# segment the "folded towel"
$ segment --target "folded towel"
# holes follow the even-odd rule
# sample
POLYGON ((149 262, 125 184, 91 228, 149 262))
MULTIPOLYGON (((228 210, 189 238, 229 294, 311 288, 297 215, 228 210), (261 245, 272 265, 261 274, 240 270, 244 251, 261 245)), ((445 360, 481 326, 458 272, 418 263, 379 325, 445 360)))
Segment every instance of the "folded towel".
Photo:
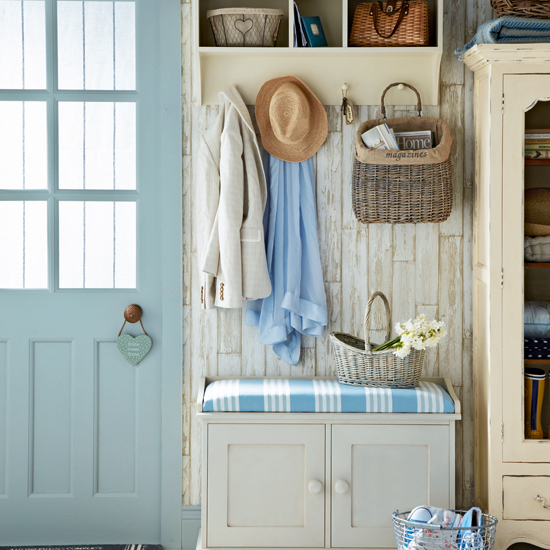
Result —
POLYGON ((526 301, 524 304, 524 338, 550 338, 550 301, 526 301))
POLYGON ((482 24, 478 29, 474 37, 462 49, 458 49, 454 52, 460 55, 459 59, 462 59, 462 54, 477 44, 518 43, 550 42, 550 20, 509 16, 505 16, 482 24))
MULTIPOLYGON (((460 531, 457 542, 458 544, 458 550, 483 550, 484 546, 484 539, 481 530, 472 529, 468 530, 460 531)), ((481 509, 476 507, 474 507, 467 511, 462 520, 461 527, 479 527, 483 526, 483 515, 481 509)))
POLYGON ((542 338, 524 338, 524 360, 535 359, 550 359, 550 339, 542 338))

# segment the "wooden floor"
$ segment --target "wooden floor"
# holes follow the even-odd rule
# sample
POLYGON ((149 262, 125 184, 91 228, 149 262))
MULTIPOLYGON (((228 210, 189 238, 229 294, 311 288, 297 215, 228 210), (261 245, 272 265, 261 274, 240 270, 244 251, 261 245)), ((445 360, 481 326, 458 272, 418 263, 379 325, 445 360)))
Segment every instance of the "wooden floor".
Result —
MULTIPOLYGON (((357 123, 351 126, 343 125, 339 106, 328 107, 329 138, 315 157, 317 171, 317 212, 323 270, 331 321, 323 339, 304 338, 301 363, 293 368, 277 359, 271 349, 258 344, 256 328, 243 326, 241 310, 201 312, 197 285, 197 252, 194 228, 192 183, 200 137, 217 115, 218 107, 191 106, 191 89, 195 70, 191 52, 191 3, 182 3, 183 102, 184 105, 184 505, 200 503, 201 442, 194 412, 200 375, 315 376, 333 374, 336 368, 330 348, 328 332, 343 330, 360 336, 365 307, 370 293, 381 289, 389 298, 393 309, 393 321, 403 321, 422 313, 445 320, 448 333, 437 349, 428 352, 424 375, 450 377, 462 402, 464 419, 457 425, 457 507, 468 507, 472 505, 474 446, 473 446, 473 390, 472 390, 472 194, 474 181, 473 150, 473 77, 453 52, 471 38, 478 25, 493 18, 488 0, 445 0, 445 47, 441 69, 440 105, 424 107, 424 116, 441 116, 451 125, 454 199, 453 213, 444 224, 397 225, 358 225, 351 210, 351 170, 353 161, 353 145, 358 122, 380 116, 379 106, 362 106, 356 108, 357 123)), ((381 341, 382 308, 374 310, 374 341, 381 341)), ((388 116, 416 116, 414 108, 389 108, 388 116)), ((353 88, 350 86, 349 97, 353 101, 353 88)))

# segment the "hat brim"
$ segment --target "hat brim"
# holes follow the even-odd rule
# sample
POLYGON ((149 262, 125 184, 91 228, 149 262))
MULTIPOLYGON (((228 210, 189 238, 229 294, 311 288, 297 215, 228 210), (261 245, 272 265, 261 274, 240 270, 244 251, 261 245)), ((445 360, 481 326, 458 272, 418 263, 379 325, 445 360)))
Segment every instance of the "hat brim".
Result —
POLYGON ((318 151, 326 139, 328 132, 328 123, 326 111, 321 103, 305 83, 295 76, 285 76, 270 80, 264 83, 257 95, 255 106, 255 113, 257 122, 260 129, 262 143, 265 150, 278 159, 290 162, 299 162, 307 160, 318 151), (294 83, 302 89, 308 102, 310 110, 310 127, 306 135, 297 143, 290 144, 281 142, 275 135, 272 128, 269 113, 271 99, 280 86, 286 83, 294 83))

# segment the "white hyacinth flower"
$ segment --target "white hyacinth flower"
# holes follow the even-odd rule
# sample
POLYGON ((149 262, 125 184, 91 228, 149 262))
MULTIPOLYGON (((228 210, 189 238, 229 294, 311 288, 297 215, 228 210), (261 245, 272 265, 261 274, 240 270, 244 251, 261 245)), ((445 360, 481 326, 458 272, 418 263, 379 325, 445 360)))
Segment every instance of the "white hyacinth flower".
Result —
POLYGON ((427 321, 425 314, 421 314, 413 321, 410 319, 404 323, 396 323, 395 329, 400 339, 393 354, 399 357, 405 357, 410 353, 412 349, 421 350, 437 346, 441 338, 445 336, 444 322, 439 322, 435 320, 427 321))

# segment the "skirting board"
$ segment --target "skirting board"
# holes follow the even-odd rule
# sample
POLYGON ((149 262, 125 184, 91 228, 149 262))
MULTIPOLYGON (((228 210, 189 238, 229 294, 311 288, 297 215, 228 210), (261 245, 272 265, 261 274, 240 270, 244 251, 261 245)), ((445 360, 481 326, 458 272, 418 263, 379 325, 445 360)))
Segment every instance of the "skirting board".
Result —
POLYGON ((201 525, 201 508, 200 504, 195 506, 182 506, 182 549, 194 550, 196 548, 198 535, 201 525))

